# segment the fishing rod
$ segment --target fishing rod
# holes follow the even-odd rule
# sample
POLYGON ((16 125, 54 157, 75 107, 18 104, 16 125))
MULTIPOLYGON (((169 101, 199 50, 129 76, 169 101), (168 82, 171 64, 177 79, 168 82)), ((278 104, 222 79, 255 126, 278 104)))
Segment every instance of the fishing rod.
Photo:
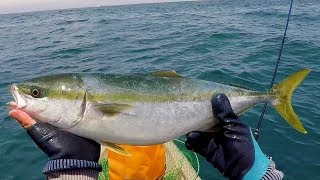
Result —
MULTIPOLYGON (((281 45, 280 47, 278 56, 275 68, 274 70, 272 79, 270 85, 269 89, 271 89, 273 87, 275 79, 278 69, 281 58, 282 53, 286 37, 288 26, 291 14, 293 4, 293 0, 291 0, 291 1, 288 14, 285 28, 283 36, 281 45)), ((259 130, 260 130, 264 115, 266 111, 267 104, 266 101, 263 107, 261 112, 260 119, 254 132, 254 136, 257 141, 259 137, 259 130)))

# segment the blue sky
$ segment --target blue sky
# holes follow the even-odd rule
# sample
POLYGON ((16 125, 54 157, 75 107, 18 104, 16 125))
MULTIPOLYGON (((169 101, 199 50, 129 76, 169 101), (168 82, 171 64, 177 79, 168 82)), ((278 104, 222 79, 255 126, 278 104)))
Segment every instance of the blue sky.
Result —
POLYGON ((92 7, 112 5, 131 4, 145 3, 166 2, 181 1, 185 1, 183 0, 0 0, 0 14, 11 13, 22 12, 37 11, 41 10, 62 9, 73 8, 88 7, 92 7))

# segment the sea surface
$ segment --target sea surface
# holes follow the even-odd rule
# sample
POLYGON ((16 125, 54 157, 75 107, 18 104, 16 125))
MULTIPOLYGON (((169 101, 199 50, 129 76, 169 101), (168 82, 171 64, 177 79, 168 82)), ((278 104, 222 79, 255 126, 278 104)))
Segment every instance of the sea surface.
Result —
MULTIPOLYGON (((183 76, 211 81, 217 81, 242 85, 261 91, 266 91, 269 87, 278 53, 289 7, 289 0, 273 0, 269 1, 255 0, 217 0, 209 1, 131 5, 63 10, 0 15, 0 160, 0 179, 43 179, 42 170, 47 158, 26 134, 19 124, 8 117, 5 103, 13 99, 8 89, 9 84, 40 76, 58 73, 73 72, 130 73, 146 73, 158 70, 174 70, 183 76)), ((290 74, 302 68, 309 68, 313 70, 294 93, 292 99, 293 106, 309 134, 301 134, 292 129, 271 107, 267 109, 258 141, 263 151, 275 161, 278 168, 285 173, 285 179, 320 179, 320 73, 320 1, 315 0, 295 1, 279 69, 276 79, 277 83, 290 74)), ((201 158, 200 176, 204 179, 225 179, 212 167, 201 158)), ((263 104, 259 104, 240 117, 252 127, 256 127, 263 104)))

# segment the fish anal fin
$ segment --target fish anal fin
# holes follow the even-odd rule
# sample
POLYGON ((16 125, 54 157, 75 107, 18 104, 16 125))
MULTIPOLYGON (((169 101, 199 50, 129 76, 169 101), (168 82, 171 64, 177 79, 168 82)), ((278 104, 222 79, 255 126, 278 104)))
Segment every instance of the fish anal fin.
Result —
MULTIPOLYGON (((126 156, 131 156, 131 154, 123 148, 113 143, 107 142, 101 142, 99 143, 107 148, 105 149, 107 149, 121 155, 126 156)), ((105 155, 104 153, 103 155, 105 155)))
POLYGON ((170 77, 181 78, 182 76, 178 74, 173 70, 167 70, 163 71, 158 71, 151 73, 152 76, 161 77, 170 77))

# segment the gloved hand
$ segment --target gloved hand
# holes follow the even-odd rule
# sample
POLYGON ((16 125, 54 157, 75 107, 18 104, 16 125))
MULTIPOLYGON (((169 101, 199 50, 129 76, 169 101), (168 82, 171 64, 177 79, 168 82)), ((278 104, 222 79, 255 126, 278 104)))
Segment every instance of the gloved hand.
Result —
POLYGON ((201 155, 225 176, 231 179, 261 179, 267 172, 268 168, 274 169, 273 161, 269 160, 262 152, 259 146, 253 137, 251 131, 248 126, 241 122, 237 115, 233 111, 227 96, 223 94, 219 94, 212 99, 212 108, 214 113, 219 121, 217 126, 221 128, 221 131, 215 132, 199 132, 195 131, 187 134, 187 140, 185 144, 187 149, 192 150, 201 155))
POLYGON ((90 169, 94 170, 101 171, 101 167, 98 163, 99 158, 100 154, 100 145, 95 141, 83 138, 59 129, 45 123, 37 122, 31 118, 28 114, 18 109, 14 109, 9 112, 10 116, 18 121, 41 150, 49 156, 49 160, 45 166, 43 172, 46 174, 59 171, 71 170, 84 169, 90 169))

